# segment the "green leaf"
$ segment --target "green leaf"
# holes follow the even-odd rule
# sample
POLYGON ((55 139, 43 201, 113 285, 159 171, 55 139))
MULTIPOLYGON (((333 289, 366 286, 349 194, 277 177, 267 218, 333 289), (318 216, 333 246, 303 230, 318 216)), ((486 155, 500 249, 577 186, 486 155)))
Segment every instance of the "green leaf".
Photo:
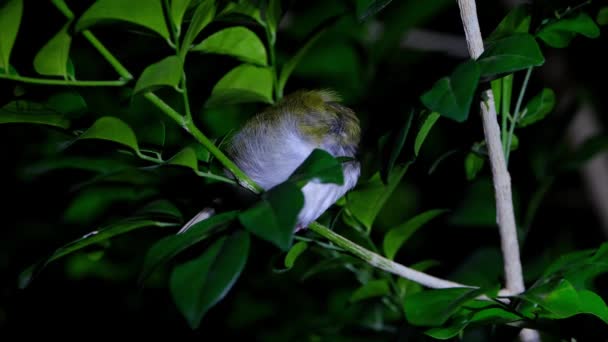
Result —
POLYGON ((549 266, 537 282, 541 285, 554 279, 561 277, 566 279, 577 288, 588 288, 595 277, 608 271, 608 243, 604 243, 596 250, 577 251, 562 256, 549 266))
POLYGON ((604 301, 600 296, 593 292, 588 290, 578 290, 579 302, 579 309, 580 313, 585 313, 595 315, 603 321, 608 324, 608 307, 604 301))
POLYGON ((205 39, 199 44, 191 48, 192 51, 215 54, 220 54, 229 55, 237 58, 242 61, 265 66, 267 65, 267 56, 265 46, 256 34, 247 28, 241 26, 237 26, 224 29, 213 34, 205 39))
POLYGON ((485 160, 477 155, 477 154, 473 152, 469 152, 465 158, 464 162, 466 178, 470 181, 474 179, 482 168, 485 160))
MULTIPOLYGON (((539 306, 547 312, 543 315, 550 318, 566 318, 579 313, 579 298, 576 290, 569 281, 563 279, 538 287, 532 288, 528 291, 520 295, 524 299, 539 306)), ((533 310, 538 311, 535 307, 533 310)))
MULTIPOLYGON (((370 179, 362 183, 353 190, 346 194, 346 206, 347 212, 353 216, 359 222, 365 227, 367 231, 370 231, 376 217, 389 197, 401 180, 397 172, 393 172, 386 185, 382 180, 379 173, 375 173, 370 179)), ((399 168, 401 175, 405 174, 407 167, 399 168)))
POLYGON ((364 21, 382 11, 392 0, 372 0, 367 6, 364 10, 358 10, 358 18, 360 21, 364 21))
POLYGON ((59 113, 75 115, 84 113, 87 109, 87 104, 84 99, 81 95, 74 91, 61 91, 63 92, 56 93, 50 96, 46 101, 46 105, 55 111, 59 113))
POLYGON ((293 266, 296 260, 308 247, 308 243, 303 241, 301 241, 293 245, 285 257, 284 262, 286 269, 291 269, 293 266))
POLYGON ((306 41, 299 49, 283 66, 281 70, 278 82, 278 87, 280 94, 284 94, 284 89, 288 79, 300 61, 306 54, 308 51, 328 29, 336 23, 339 17, 335 16, 322 22, 310 35, 305 41, 306 41))
POLYGON ((481 76, 487 76, 505 73, 509 73, 535 66, 542 65, 545 60, 540 49, 533 36, 529 34, 516 34, 492 42, 477 60, 481 71, 481 76))
POLYGON ((275 45, 276 39, 276 33, 281 17, 281 0, 268 0, 268 5, 266 9, 265 15, 265 19, 268 31, 270 38, 270 43, 272 49, 275 45))
POLYGON ((77 239, 59 248, 52 253, 45 260, 33 265, 24 271, 20 276, 20 287, 25 288, 40 271, 46 266, 55 260, 91 245, 102 242, 116 236, 125 234, 138 229, 150 227, 162 227, 175 226, 175 223, 162 222, 143 218, 141 219, 126 219, 104 226, 97 230, 92 231, 77 239))
POLYGON ((287 251, 291 246, 298 215, 304 204, 304 197, 300 189, 292 183, 286 182, 280 184, 266 192, 262 195, 262 199, 252 207, 244 211, 239 214, 239 219, 242 225, 249 231, 264 240, 270 242, 284 251, 287 251))
POLYGON ((392 260, 400 248, 417 230, 434 218, 448 211, 443 209, 433 209, 419 214, 400 225, 388 231, 383 240, 383 249, 387 258, 392 260))
MULTIPOLYGON (((447 340, 454 337, 460 333, 470 325, 478 325, 490 323, 494 325, 504 324, 521 320, 521 317, 518 316, 501 308, 493 307, 489 307, 481 310, 459 315, 453 319, 449 326, 429 329, 424 333, 437 339, 447 340)), ((492 305, 490 302, 488 305, 492 305)))
POLYGON ((422 95, 421 100, 426 107, 435 112, 437 112, 441 115, 459 122, 464 122, 468 117, 471 104, 480 76, 480 70, 477 63, 471 61, 459 65, 449 77, 445 77, 436 82, 434 86, 428 91, 422 95))
POLYGON ((518 120, 517 125, 520 127, 524 127, 537 122, 543 119, 548 114, 552 111, 555 106, 556 102, 556 96, 553 90, 548 88, 544 88, 541 93, 532 98, 526 105, 522 112, 523 116, 518 120))
POLYGON ((173 19, 174 24, 178 34, 178 37, 181 30, 181 26, 185 12, 186 12, 192 0, 171 0, 171 15, 173 19))
POLYGON ((123 121, 115 117, 106 116, 98 119, 91 127, 78 137, 78 140, 91 139, 98 139, 112 141, 120 144, 129 148, 139 155, 140 151, 135 134, 131 128, 123 121))
POLYGON ((176 267, 170 276, 170 289, 174 302, 188 322, 192 329, 196 329, 207 312, 227 295, 237 280, 245 266, 249 252, 250 241, 249 234, 243 231, 238 231, 231 235, 223 237, 218 240, 198 257, 176 267))
POLYGON ((214 87, 211 95, 206 104, 208 106, 212 106, 220 104, 230 104, 252 102, 273 103, 272 93, 273 81, 272 73, 271 69, 264 67, 259 67, 248 64, 243 64, 231 70, 219 80, 214 87))
POLYGON ((380 177, 379 173, 374 174, 371 179, 363 183, 355 189, 346 194, 347 203, 346 208, 354 217, 366 227, 367 231, 370 230, 378 214, 394 190, 401 180, 408 168, 408 165, 396 167, 389 177, 387 184, 384 184, 380 177))
POLYGON ((599 27, 597 25, 589 15, 583 12, 579 12, 576 16, 563 18, 550 23, 545 26, 538 32, 537 36, 547 44, 552 47, 559 48, 567 47, 573 38, 578 34, 582 35, 589 38, 595 38, 599 37, 600 33, 599 27))
POLYGON ((599 25, 607 25, 608 23, 608 7, 602 7, 599 11, 597 15, 596 20, 599 25))
POLYGON ((353 292, 350 298, 350 302, 356 302, 367 299, 377 297, 385 296, 390 294, 390 289, 388 279, 375 279, 377 280, 372 280, 364 284, 357 289, 353 292))
MULTIPOLYGON (((395 166, 396 163, 401 154, 413 120, 413 111, 410 112, 402 125, 401 124, 398 130, 393 130, 386 136, 386 140, 381 140, 382 158, 386 163, 381 166, 380 173, 383 182, 387 185, 389 176, 395 166)), ((413 157, 409 159, 413 162, 413 157)))
POLYGON ((525 5, 519 5, 510 11, 499 24, 486 40, 486 44, 488 42, 495 41, 519 33, 528 33, 531 21, 531 17, 525 5))
POLYGON ((312 152, 292 174, 289 178, 289 180, 300 187, 302 187, 310 181, 314 180, 320 183, 331 183, 339 185, 343 185, 344 179, 342 166, 340 162, 325 150, 316 148, 312 152))
POLYGON ((131 1, 117 0, 99 0, 86 10, 77 22, 75 27, 76 31, 81 31, 88 28, 93 25, 104 24, 109 21, 122 21, 141 26, 154 31, 167 40, 169 39, 169 32, 167 28, 162 4, 160 0, 131 1))
POLYGON ((436 112, 432 112, 424 116, 423 121, 419 130, 416 136, 414 149, 416 157, 417 155, 418 157, 419 151, 427 136, 430 131, 439 118, 440 114, 436 112))
POLYGON ((70 126, 70 122, 63 113, 58 113, 50 109, 46 105, 34 102, 24 101, 11 101, 0 109, 0 124, 13 123, 18 123, 39 124, 57 127, 66 129, 70 126))
POLYGON ((231 211, 214 215, 193 225, 183 233, 179 234, 170 235, 158 241, 150 247, 146 254, 141 272, 139 278, 140 282, 150 276, 154 270, 164 264, 183 251, 202 241, 212 235, 219 230, 227 226, 231 221, 235 219, 237 215, 237 211, 231 211))
POLYGON ((240 0, 237 2, 228 2, 224 8, 218 16, 220 18, 226 17, 232 14, 236 14, 246 16, 251 18, 260 25, 264 27, 266 26, 266 23, 262 20, 261 16, 260 9, 256 6, 249 0, 240 0))
POLYGON ((407 320, 413 325, 426 326, 440 326, 447 322, 449 318, 461 308, 465 304, 472 301, 477 297, 484 293, 485 289, 469 288, 448 288, 446 289, 436 289, 423 291, 409 296, 405 302, 405 312, 407 320))
MULTIPOLYGON (((404 298, 407 302, 407 297, 415 293, 417 293, 423 290, 423 286, 411 280, 400 277, 397 281, 398 294, 400 298, 404 298)), ((408 266, 411 268, 418 271, 423 272, 431 268, 439 265, 439 262, 432 260, 425 260, 408 266)))
POLYGON ((36 55, 33 62, 35 71, 40 74, 50 76, 59 76, 67 78, 68 74, 68 60, 71 41, 71 37, 68 32, 70 24, 66 24, 63 28, 46 43, 36 55))
POLYGON ((199 161, 195 147, 189 146, 184 148, 177 153, 166 162, 166 165, 173 165, 188 168, 192 170, 198 176, 221 181, 226 182, 231 184, 235 184, 233 180, 226 177, 209 172, 205 172, 200 170, 198 165, 199 161))
POLYGON ((153 91, 161 87, 170 87, 177 88, 182 76, 183 70, 183 66, 181 60, 178 56, 170 56, 146 67, 137 81, 133 93, 133 95, 143 92, 153 91))
POLYGON ((196 9, 194 13, 183 40, 181 48, 180 55, 184 56, 190 49, 194 41, 198 35, 213 19, 215 15, 216 9, 215 0, 203 0, 196 9))
POLYGON ((3 3, 0 7, 0 21, 2 24, 2 30, 0 30, 0 72, 4 73, 8 73, 11 68, 10 63, 10 57, 12 49, 18 33, 23 11, 23 0, 11 0, 3 3))

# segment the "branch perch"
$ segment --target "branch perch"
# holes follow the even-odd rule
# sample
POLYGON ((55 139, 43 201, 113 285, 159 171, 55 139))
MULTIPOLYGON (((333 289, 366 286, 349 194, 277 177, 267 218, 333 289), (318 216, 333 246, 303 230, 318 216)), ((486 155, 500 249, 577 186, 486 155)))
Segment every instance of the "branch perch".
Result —
MULTIPOLYGON (((481 109, 484 133, 488 149, 493 178, 498 223, 501 239, 501 246, 504 262, 504 269, 506 281, 506 290, 512 294, 519 294, 525 290, 523 278, 512 198, 511 181, 501 143, 500 131, 492 92, 489 88, 482 93, 481 109)), ((474 0, 458 0, 462 20, 469 52, 472 59, 477 59, 484 51, 483 43, 476 11, 476 5, 474 0)))
MULTIPOLYGON (((488 89, 482 93, 481 111, 485 138, 487 144, 493 178, 498 223, 501 240, 501 247, 504 263, 504 269, 506 281, 506 292, 510 295, 519 294, 525 290, 523 278, 514 212, 513 207, 510 175, 507 168, 504 151, 502 147, 500 133, 492 90, 488 89)), ((484 51, 483 41, 480 30, 475 0, 458 0, 462 20, 469 52, 472 59, 477 59, 484 51)), ((540 336, 537 331, 529 329, 522 329, 519 336, 521 342, 535 342, 540 341, 540 336)))

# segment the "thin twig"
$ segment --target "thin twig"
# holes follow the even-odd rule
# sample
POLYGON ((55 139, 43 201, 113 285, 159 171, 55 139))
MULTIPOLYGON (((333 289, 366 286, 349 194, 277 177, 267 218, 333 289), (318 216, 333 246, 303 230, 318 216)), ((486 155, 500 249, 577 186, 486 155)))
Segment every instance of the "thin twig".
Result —
POLYGON ((461 287, 474 288, 474 287, 457 283, 432 276, 422 272, 412 269, 383 257, 343 237, 317 222, 312 222, 308 228, 331 241, 340 247, 346 250, 375 267, 431 288, 446 288, 461 287))

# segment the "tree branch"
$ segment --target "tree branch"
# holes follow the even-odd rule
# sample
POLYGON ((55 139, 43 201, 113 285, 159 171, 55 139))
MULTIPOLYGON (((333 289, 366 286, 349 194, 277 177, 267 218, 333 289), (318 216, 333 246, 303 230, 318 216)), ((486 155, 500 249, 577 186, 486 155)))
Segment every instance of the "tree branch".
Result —
POLYGON ((465 287, 474 288, 474 287, 453 282, 432 276, 427 274, 407 267, 401 264, 394 262, 371 251, 366 249, 359 245, 334 232, 328 228, 316 222, 312 222, 308 228, 331 241, 340 247, 350 252, 371 265, 375 267, 430 288, 442 288, 465 287))
MULTIPOLYGON (((492 92, 490 88, 482 93, 481 109, 484 132, 488 149, 494 185, 497 216, 497 221, 500 232, 506 282, 506 290, 512 294, 518 294, 525 290, 523 279, 514 213, 513 208, 510 176, 506 166, 505 158, 501 144, 500 132, 492 92)), ((476 5, 474 0, 458 0, 459 7, 469 51, 471 58, 476 59, 483 53, 484 47, 476 11, 476 5)))
MULTIPOLYGON (((493 178, 498 223, 501 240, 501 247, 504 263, 504 269, 506 281, 506 291, 508 295, 519 294, 525 290, 523 278, 512 198, 511 181, 505 159, 505 154, 501 144, 500 133, 492 90, 488 89, 482 93, 481 111, 485 138, 487 144, 493 178)), ((469 51, 471 58, 476 59, 483 53, 484 48, 477 15, 476 4, 474 0, 458 0, 459 7, 469 51)), ((519 336, 521 342, 537 342, 541 340, 538 332, 530 329, 522 329, 519 336)), ((507 150, 511 147, 507 144, 507 150)))

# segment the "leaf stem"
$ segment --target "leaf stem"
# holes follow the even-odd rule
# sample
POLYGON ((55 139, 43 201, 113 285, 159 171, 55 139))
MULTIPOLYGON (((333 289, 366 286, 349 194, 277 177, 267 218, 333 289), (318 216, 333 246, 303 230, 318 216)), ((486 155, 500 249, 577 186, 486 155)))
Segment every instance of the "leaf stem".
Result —
POLYGON ((115 70, 123 79, 129 80, 134 79, 132 75, 114 56, 89 30, 84 30, 83 35, 98 51, 115 70))
POLYGON ((20 82, 32 84, 50 85, 69 86, 74 86, 91 87, 95 86, 102 87, 114 87, 123 86, 127 84, 128 80, 116 80, 112 81, 96 80, 71 80, 49 79, 31 77, 16 75, 4 74, 0 74, 0 79, 5 79, 20 82))
POLYGON ((315 221, 308 226, 309 229, 326 238, 338 246, 348 251, 372 266, 410 280, 425 286, 432 288, 473 287, 435 277, 394 262, 361 246, 347 239, 315 221))
POLYGON ((508 137, 508 147, 505 154, 505 158, 507 165, 509 160, 510 150, 511 143, 515 128, 520 117, 520 113, 521 105, 523 101, 523 98, 525 94, 529 80, 533 67, 529 67, 526 72, 526 74, 519 94, 514 113, 514 116, 510 126, 508 137))

